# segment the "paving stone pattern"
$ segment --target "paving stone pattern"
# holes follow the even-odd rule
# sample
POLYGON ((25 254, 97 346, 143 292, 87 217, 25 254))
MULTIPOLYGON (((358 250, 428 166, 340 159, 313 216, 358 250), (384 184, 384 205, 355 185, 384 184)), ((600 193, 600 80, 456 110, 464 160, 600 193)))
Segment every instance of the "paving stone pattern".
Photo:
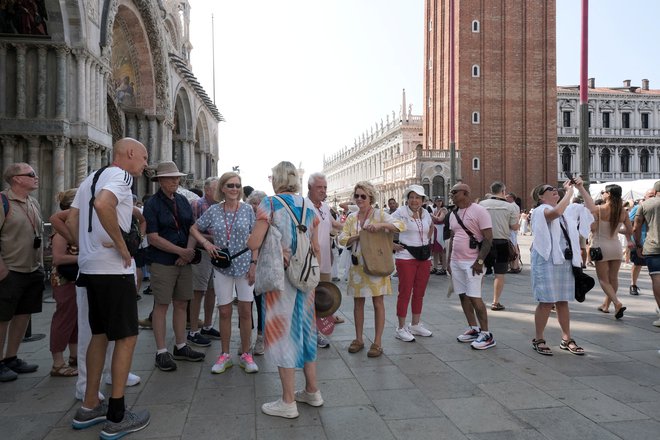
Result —
MULTIPOLYGON (((572 334, 588 354, 580 358, 558 348, 561 336, 556 318, 552 315, 545 335, 555 355, 547 358, 532 351, 534 301, 530 293, 529 264, 525 264, 522 274, 508 275, 502 301, 507 310, 488 314, 498 347, 480 352, 454 339, 466 328, 457 296, 447 297, 447 277, 432 275, 424 305, 423 322, 435 335, 408 344, 394 338, 396 296, 386 298, 387 321, 383 342, 384 356, 372 360, 365 351, 351 355, 346 350, 354 335, 351 297, 345 297, 340 312, 347 322, 337 326, 329 349, 318 349, 318 377, 325 404, 318 409, 299 403, 300 418, 291 420, 262 415, 260 405, 278 397, 280 390, 277 368, 269 362, 267 355, 254 357, 261 371, 249 376, 238 367, 238 331, 235 323, 231 345, 235 366, 222 375, 212 375, 209 370, 219 352, 220 342, 214 340, 203 363, 178 362, 177 372, 161 372, 153 366, 155 347, 151 330, 141 330, 132 370, 143 378, 140 385, 127 389, 126 402, 129 407, 150 409, 152 416, 151 425, 129 439, 338 439, 401 439, 482 440, 599 439, 658 440, 660 431, 660 329, 651 324, 657 317, 648 274, 644 268, 639 283, 642 293, 638 298, 628 295, 629 269, 622 269, 620 276, 620 298, 628 308, 621 322, 596 310, 604 295, 597 286, 582 304, 571 303, 572 334)), ((50 378, 51 361, 47 338, 22 345, 20 356, 41 366, 36 373, 22 375, 14 382, 0 384, 0 439, 98 439, 101 425, 77 432, 69 427, 79 403, 73 398, 75 378, 50 378)), ((43 312, 33 317, 33 332, 47 334, 54 304, 46 303, 43 312)), ((367 304, 364 336, 373 337, 373 308, 367 304)), ((145 317, 151 308, 151 297, 146 296, 139 302, 140 316, 145 317)), ((484 279, 484 298, 491 300, 493 277, 484 279)), ((522 258, 527 262, 530 237, 521 237, 522 258)), ((296 373, 297 387, 303 386, 303 373, 296 373)), ((595 277, 592 267, 586 272, 595 277)), ((167 341, 173 343, 171 330, 167 341)))

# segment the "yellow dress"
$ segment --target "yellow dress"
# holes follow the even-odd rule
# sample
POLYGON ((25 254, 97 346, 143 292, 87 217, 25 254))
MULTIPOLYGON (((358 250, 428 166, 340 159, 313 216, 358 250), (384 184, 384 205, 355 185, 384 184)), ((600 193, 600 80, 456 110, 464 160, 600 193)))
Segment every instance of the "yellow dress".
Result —
MULTIPOLYGON (((357 298, 368 297, 374 297, 392 294, 391 282, 389 276, 373 276, 365 273, 363 267, 363 259, 359 243, 359 241, 353 243, 353 247, 352 254, 356 256, 358 261, 357 265, 351 264, 349 272, 349 276, 347 288, 347 294, 357 298)), ((341 246, 346 246, 348 239, 352 236, 358 235, 362 227, 358 221, 358 213, 354 212, 349 215, 344 223, 343 230, 339 237, 339 242, 341 246)), ((369 217, 366 221, 364 225, 372 223, 389 223, 394 225, 400 232, 405 230, 405 226, 402 221, 393 219, 387 212, 379 209, 373 209, 369 217)), ((347 248, 345 252, 352 252, 347 248)))

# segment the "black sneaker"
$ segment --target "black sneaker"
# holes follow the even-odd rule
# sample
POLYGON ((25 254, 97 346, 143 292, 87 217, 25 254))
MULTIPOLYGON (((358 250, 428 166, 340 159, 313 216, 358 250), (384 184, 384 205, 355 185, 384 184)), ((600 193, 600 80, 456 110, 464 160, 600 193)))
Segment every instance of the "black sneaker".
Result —
POLYGON ((146 410, 134 412, 126 410, 124 414, 124 418, 119 422, 116 423, 108 421, 104 426, 100 434, 100 438, 104 440, 111 440, 118 439, 128 434, 144 429, 150 423, 150 413, 146 410))
POLYGON ((14 358, 13 360, 9 361, 4 360, 4 364, 10 369, 16 373, 21 374, 27 373, 31 373, 37 371, 39 365, 33 364, 29 364, 19 358, 14 358))
POLYGON ((173 350, 173 358, 177 360, 184 360, 194 362, 203 361, 205 358, 205 353, 200 352, 193 350, 190 346, 186 344, 185 346, 179 349, 175 346, 173 350))
POLYGON ((168 352, 164 352, 156 355, 155 361, 155 365, 162 371, 173 371, 177 369, 177 365, 173 358, 172 354, 168 352))
POLYGON ((187 339, 188 343, 196 346, 203 347, 207 347, 211 345, 211 341, 205 337, 200 334, 200 332, 191 333, 189 332, 187 336, 187 339))
POLYGON ((151 286, 147 286, 143 291, 142 293, 145 295, 152 295, 152 293, 151 286))
POLYGON ((5 362, 0 362, 0 382, 7 382, 12 381, 17 379, 18 375, 18 374, 9 368, 3 363, 5 362))
POLYGON ((208 339, 218 340, 222 339, 221 338, 219 331, 213 328, 207 329, 202 328, 200 331, 201 335, 208 339))
POLYGON ((90 410, 84 409, 81 406, 77 411, 73 419, 72 424, 73 429, 84 429, 105 421, 108 409, 107 405, 103 400, 98 406, 90 410))
POLYGON ((639 291, 638 286, 634 285, 631 285, 629 289, 629 294, 634 296, 638 296, 639 295, 639 291))

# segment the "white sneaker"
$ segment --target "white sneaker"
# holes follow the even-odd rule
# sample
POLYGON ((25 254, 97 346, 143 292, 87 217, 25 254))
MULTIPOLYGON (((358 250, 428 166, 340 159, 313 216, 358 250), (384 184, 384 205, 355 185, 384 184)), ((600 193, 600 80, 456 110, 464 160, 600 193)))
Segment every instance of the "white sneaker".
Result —
POLYGON ((405 342, 410 342, 415 341, 415 337, 407 330, 407 326, 405 326, 401 328, 397 328, 395 331, 395 337, 405 342))
POLYGON ((477 340, 478 337, 480 333, 480 329, 478 328, 474 329, 476 328, 469 327, 465 332, 457 337, 457 341, 465 343, 470 342, 477 340))
POLYGON ((320 348, 327 348, 330 346, 330 342, 328 338, 326 338, 321 332, 317 332, 317 346, 320 348))
POLYGON ((660 327, 660 319, 657 320, 652 323, 652 324, 657 327, 660 327))
POLYGON ((295 392, 295 400, 298 402, 305 403, 311 406, 315 407, 319 407, 323 405, 324 401, 319 390, 313 393, 310 393, 303 389, 295 392))
POLYGON ((279 399, 276 401, 262 404, 261 411, 265 414, 278 417, 289 418, 297 418, 299 415, 297 408, 297 405, 295 401, 289 404, 286 403, 279 399))
POLYGON ((215 374, 220 374, 225 372, 229 368, 233 366, 233 363, 231 357, 228 353, 222 353, 217 359, 215 364, 212 367, 211 372, 215 374))
POLYGON ((413 324, 408 325, 407 328, 408 332, 412 335, 426 337, 430 337, 433 333, 429 330, 425 328, 421 322, 416 325, 411 325, 413 324))
POLYGON ((253 355, 264 355, 264 350, 265 352, 264 345, 264 340, 263 335, 257 335, 252 351, 253 355))
MULTIPOLYGON (((137 385, 141 382, 141 377, 129 372, 127 379, 126 384, 127 387, 131 387, 137 385)), ((108 385, 112 385, 112 378, 111 374, 106 374, 105 377, 105 383, 108 385)))
POLYGON ((239 366, 244 369, 246 373, 256 373, 260 370, 255 362, 254 363, 253 356, 249 352, 244 352, 240 357, 239 366))

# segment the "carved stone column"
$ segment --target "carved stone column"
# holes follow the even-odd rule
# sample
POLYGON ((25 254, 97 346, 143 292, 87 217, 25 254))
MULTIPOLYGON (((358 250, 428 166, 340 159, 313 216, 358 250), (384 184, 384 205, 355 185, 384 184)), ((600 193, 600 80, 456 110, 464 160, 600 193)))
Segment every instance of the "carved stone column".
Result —
POLYGON ((89 93, 94 90, 93 77, 94 62, 91 56, 88 55, 85 65, 85 86, 86 86, 84 95, 86 98, 86 112, 84 117, 87 122, 93 124, 94 118, 95 107, 94 106, 94 93, 89 93))
POLYGON ((186 173, 190 173, 190 162, 191 160, 190 155, 189 140, 184 140, 180 142, 180 146, 182 154, 181 163, 181 171, 186 173))
POLYGON ((86 177, 88 173, 88 149, 87 140, 81 139, 75 139, 74 142, 76 154, 76 179, 75 177, 76 186, 79 186, 86 177))
POLYGON ((52 142, 53 146, 52 165, 53 185, 52 192, 54 196, 54 206, 56 206, 56 195, 65 189, 65 148, 66 138, 63 136, 48 136, 47 139, 52 142))
MULTIPOLYGON (((0 43, 0 72, 6 72, 6 65, 7 47, 4 43, 0 43)), ((0 97, 6 97, 6 78, 4 73, 0 77, 0 97)), ((4 98, 0 100, 0 117, 5 116, 6 112, 6 103, 4 98)))
POLYGON ((94 151, 94 169, 100 169, 102 166, 102 161, 103 147, 99 146, 96 147, 94 151))
POLYGON ((56 110, 55 119, 62 119, 66 118, 67 86, 67 79, 66 60, 69 50, 65 47, 58 47, 56 53, 56 73, 57 77, 56 100, 56 110))
MULTIPOLYGON (((83 50, 78 49, 74 51, 77 63, 77 90, 82 91, 87 90, 85 80, 85 73, 86 55, 83 50)), ((83 121, 85 117, 86 108, 85 107, 85 93, 77 93, 77 121, 83 121)))
POLYGON ((47 75, 47 55, 48 49, 44 46, 40 45, 38 48, 38 81, 37 88, 38 86, 37 95, 37 118, 46 118, 46 105, 47 99, 46 95, 47 75))
POLYGON ((16 137, 9 135, 4 136, 0 136, 0 141, 2 144, 2 171, 4 171, 10 164, 14 163, 14 153, 17 141, 16 137))
POLYGON ((154 154, 156 150, 156 141, 157 137, 158 123, 157 119, 153 115, 147 116, 148 124, 148 133, 146 146, 150 162, 154 162, 154 154))
POLYGON ((16 118, 25 118, 26 114, 26 61, 25 57, 26 53, 26 47, 22 44, 15 44, 16 54, 16 118))
POLYGON ((37 175, 40 175, 40 165, 39 161, 40 143, 40 136, 36 135, 24 135, 23 137, 27 140, 28 148, 28 162, 32 167, 37 175))
POLYGON ((94 143, 90 142, 88 142, 88 173, 96 169, 95 166, 95 152, 98 146, 94 143))
POLYGON ((107 166, 109 163, 109 149, 105 147, 102 147, 100 148, 101 152, 101 167, 107 166))
POLYGON ((148 129, 147 122, 144 115, 137 115, 137 140, 146 145, 148 136, 148 129))
MULTIPOLYGON (((182 164, 182 160, 183 160, 181 152, 181 145, 182 141, 178 140, 174 140, 173 143, 173 152, 172 150, 171 160, 176 163, 177 164, 182 164)), ((170 160, 170 159, 162 158, 161 160, 170 160)))

